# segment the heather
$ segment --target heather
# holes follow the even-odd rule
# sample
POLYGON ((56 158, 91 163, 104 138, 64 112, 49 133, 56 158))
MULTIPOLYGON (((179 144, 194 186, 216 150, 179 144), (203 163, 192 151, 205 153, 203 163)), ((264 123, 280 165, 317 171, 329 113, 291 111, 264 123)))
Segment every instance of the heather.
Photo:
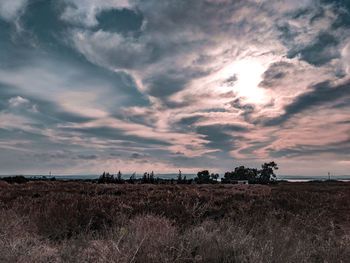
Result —
POLYGON ((340 182, 281 183, 270 185, 251 184, 247 185, 233 184, 100 184, 95 182, 38 180, 19 183, 8 183, 2 180, 0 184, 0 262, 7 262, 350 262, 350 183, 340 182))

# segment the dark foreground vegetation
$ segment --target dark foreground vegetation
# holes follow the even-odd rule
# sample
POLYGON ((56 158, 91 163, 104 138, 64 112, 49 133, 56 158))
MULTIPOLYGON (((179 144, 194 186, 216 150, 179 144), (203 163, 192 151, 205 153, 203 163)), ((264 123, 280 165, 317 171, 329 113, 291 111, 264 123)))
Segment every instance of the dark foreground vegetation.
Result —
POLYGON ((9 183, 0 179, 0 262, 166 262, 350 262, 350 184, 343 182, 282 183, 274 185, 242 184, 181 184, 167 185, 137 184, 99 184, 91 182, 55 181, 46 180, 17 183, 9 183))

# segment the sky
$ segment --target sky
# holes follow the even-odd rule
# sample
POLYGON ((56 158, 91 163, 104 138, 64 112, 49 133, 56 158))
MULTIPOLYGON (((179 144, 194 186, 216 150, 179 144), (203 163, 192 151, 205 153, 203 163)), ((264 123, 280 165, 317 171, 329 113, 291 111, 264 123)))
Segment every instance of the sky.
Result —
POLYGON ((47 174, 50 170, 54 174, 98 174, 104 171, 115 172, 119 170, 125 173, 152 171, 159 173, 176 173, 180 168, 184 174, 206 169, 221 173, 240 165, 255 167, 272 160, 280 166, 279 175, 303 175, 350 174, 350 0, 92 0, 0 0, 0 174, 47 174))

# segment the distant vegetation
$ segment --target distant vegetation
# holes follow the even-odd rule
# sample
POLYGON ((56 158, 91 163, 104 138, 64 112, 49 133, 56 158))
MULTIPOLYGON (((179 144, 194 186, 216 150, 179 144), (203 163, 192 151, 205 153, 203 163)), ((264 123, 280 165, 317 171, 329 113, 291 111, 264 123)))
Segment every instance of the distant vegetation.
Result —
POLYGON ((17 175, 19 176, 12 176, 4 177, 0 178, 0 180, 2 180, 6 182, 11 184, 15 183, 19 184, 26 183, 32 181, 54 181, 57 179, 54 177, 49 178, 45 176, 35 177, 33 177, 27 178, 21 175, 17 175))
MULTIPOLYGON (((145 172, 140 180, 136 178, 134 173, 129 179, 122 179, 122 174, 120 170, 116 176, 112 174, 104 172, 99 178, 96 182, 103 184, 110 183, 121 184, 128 183, 133 184, 137 183, 142 184, 191 184, 195 183, 198 184, 215 184, 219 183, 219 174, 215 173, 211 173, 207 170, 199 171, 194 179, 187 179, 185 175, 184 177, 179 169, 179 173, 177 179, 166 179, 156 178, 153 171, 151 173, 145 172)), ((262 164, 261 169, 249 168, 243 166, 237 167, 231 172, 226 172, 220 183, 229 184, 235 184, 241 181, 245 181, 251 184, 271 184, 276 182, 276 174, 273 172, 279 168, 275 162, 271 162, 262 164)))
POLYGON ((276 180, 276 176, 273 170, 277 170, 278 168, 277 164, 274 162, 271 162, 262 164, 260 171, 257 169, 247 168, 243 166, 237 167, 231 172, 226 172, 222 181, 224 183, 232 183, 236 182, 240 180, 245 180, 249 182, 249 183, 260 184, 267 184, 274 183, 276 180))

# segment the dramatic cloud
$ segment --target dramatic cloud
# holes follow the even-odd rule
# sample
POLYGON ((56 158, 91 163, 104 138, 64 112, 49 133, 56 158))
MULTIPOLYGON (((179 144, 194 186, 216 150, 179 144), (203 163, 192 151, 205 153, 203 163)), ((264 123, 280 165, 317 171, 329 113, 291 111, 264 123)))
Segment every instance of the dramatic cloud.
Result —
POLYGON ((104 10, 113 9, 121 9, 130 7, 128 0, 62 0, 67 4, 64 6, 64 10, 61 15, 61 19, 75 24, 89 26, 93 26, 97 25, 99 21, 96 17, 98 13, 104 10))
MULTIPOLYGON (((328 81, 326 82, 318 83, 312 87, 310 91, 302 94, 296 98, 294 102, 288 105, 284 109, 285 113, 271 120, 267 121, 266 125, 278 125, 286 121, 293 116, 297 114, 301 113, 306 110, 322 106, 327 106, 327 104, 336 105, 340 107, 337 103, 340 101, 344 101, 348 102, 350 98, 350 82, 348 81, 345 83, 333 86, 328 81)), ((346 103, 342 106, 345 108, 350 106, 350 105, 346 103)))
POLYGON ((2 0, 0 3, 0 18, 1 18, 7 21, 13 21, 18 18, 19 15, 23 13, 24 13, 26 5, 28 1, 29 0, 2 0))
POLYGON ((0 54, 0 173, 44 173, 52 169, 57 173, 98 173, 104 170, 129 172, 151 170, 161 173, 174 171, 195 172, 199 169, 213 169, 219 172, 231 169, 234 164, 257 166, 262 162, 273 159, 281 165, 281 174, 297 174, 301 171, 293 168, 301 163, 306 166, 305 173, 321 175, 331 169, 339 173, 348 173, 350 167, 348 162, 350 130, 349 124, 350 104, 350 6, 346 1, 318 0, 295 0, 291 1, 269 0, 148 0, 26 0, 0 1, 0 49, 7 51, 0 54), (328 169, 322 164, 327 160, 328 169))

